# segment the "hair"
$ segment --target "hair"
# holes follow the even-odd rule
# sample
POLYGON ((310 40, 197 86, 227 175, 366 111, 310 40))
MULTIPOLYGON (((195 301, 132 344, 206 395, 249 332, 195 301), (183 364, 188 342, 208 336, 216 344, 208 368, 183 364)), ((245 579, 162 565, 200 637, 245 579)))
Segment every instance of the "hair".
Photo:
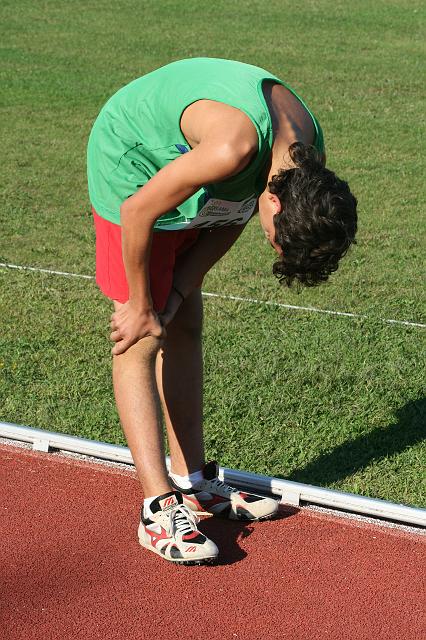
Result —
POLYGON ((273 273, 281 283, 291 287, 294 281, 308 287, 312 287, 326 281, 331 273, 337 270, 339 261, 347 252, 352 243, 356 244, 355 237, 357 229, 357 200, 352 194, 347 183, 323 166, 322 156, 315 147, 296 142, 289 147, 289 156, 296 166, 290 169, 281 169, 268 184, 269 191, 278 197, 282 206, 282 211, 274 216, 275 241, 281 248, 283 253, 273 266, 273 273))

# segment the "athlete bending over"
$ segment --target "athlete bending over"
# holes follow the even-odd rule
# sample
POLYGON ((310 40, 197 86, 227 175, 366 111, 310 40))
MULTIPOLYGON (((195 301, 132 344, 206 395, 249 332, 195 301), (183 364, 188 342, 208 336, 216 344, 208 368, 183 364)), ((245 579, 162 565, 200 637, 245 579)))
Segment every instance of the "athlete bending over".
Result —
POLYGON ((115 310, 111 317, 114 391, 121 422, 145 495, 138 532, 140 544, 168 560, 193 564, 215 561, 218 551, 216 545, 197 530, 197 511, 233 519, 255 520, 272 516, 278 509, 278 501, 240 492, 219 481, 217 463, 205 461, 202 422, 202 309, 201 286, 205 274, 232 246, 257 208, 262 229, 278 256, 272 272, 288 286, 295 280, 310 287, 326 280, 354 240, 357 224, 356 201, 347 184, 326 168, 322 128, 300 97, 281 80, 261 68, 229 60, 201 58, 177 61, 135 80, 118 91, 104 106, 94 124, 88 144, 88 181, 96 228, 97 282, 104 294, 113 300, 115 310), (166 471, 160 405, 166 426, 171 457, 171 474, 166 471))

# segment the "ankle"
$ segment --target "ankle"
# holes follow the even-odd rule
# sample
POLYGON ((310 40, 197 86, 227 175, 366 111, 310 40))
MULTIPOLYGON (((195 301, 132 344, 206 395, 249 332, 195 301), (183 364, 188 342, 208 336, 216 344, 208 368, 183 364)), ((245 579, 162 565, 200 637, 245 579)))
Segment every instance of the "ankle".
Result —
POLYGON ((185 489, 190 489, 195 485, 203 480, 203 470, 199 470, 186 475, 180 475, 173 472, 169 474, 172 479, 180 488, 185 489))
POLYGON ((172 498, 174 495, 174 503, 179 505, 179 498, 177 498, 178 492, 173 489, 172 490, 163 494, 156 495, 144 498, 143 503, 143 518, 150 518, 154 513, 163 508, 162 503, 164 503, 168 498, 172 498))
POLYGON ((174 491, 173 487, 171 485, 168 481, 152 483, 148 481, 142 482, 143 493, 146 500, 151 497, 155 497, 174 491))

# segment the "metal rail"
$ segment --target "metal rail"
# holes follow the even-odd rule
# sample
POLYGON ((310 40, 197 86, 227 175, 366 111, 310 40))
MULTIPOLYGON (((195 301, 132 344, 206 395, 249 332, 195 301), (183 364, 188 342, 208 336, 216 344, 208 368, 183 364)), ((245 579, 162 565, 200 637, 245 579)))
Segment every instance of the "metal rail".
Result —
MULTIPOLYGON (((404 505, 314 486, 221 467, 219 477, 235 487, 273 496, 280 496, 282 503, 295 506, 311 504, 403 523, 426 527, 426 509, 404 505)), ((34 450, 47 452, 51 449, 77 453, 111 461, 134 465, 130 450, 126 447, 90 440, 68 435, 4 422, 0 422, 0 436, 17 441, 31 443, 34 450)), ((170 469, 170 460, 167 456, 166 463, 170 469)))

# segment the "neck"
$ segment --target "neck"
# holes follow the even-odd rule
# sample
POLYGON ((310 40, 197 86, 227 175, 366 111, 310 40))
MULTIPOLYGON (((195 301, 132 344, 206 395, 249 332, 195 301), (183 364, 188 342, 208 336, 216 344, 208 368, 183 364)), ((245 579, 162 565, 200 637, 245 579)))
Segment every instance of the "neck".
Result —
POLYGON ((294 136, 294 137, 283 140, 276 138, 273 143, 271 157, 271 161, 268 173, 268 182, 272 177, 272 176, 277 174, 279 170, 285 170, 295 168, 295 163, 290 159, 289 150, 290 145, 299 140, 294 136))

